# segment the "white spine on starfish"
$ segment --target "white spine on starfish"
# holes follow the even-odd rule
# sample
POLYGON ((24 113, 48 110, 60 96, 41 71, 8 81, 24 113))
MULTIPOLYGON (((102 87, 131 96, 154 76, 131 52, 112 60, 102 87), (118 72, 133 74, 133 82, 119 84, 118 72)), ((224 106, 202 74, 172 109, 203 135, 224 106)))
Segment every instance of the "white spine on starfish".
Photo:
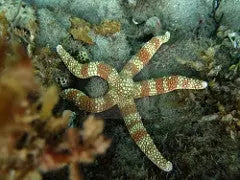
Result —
POLYGON ((154 79, 150 79, 149 81, 148 79, 149 89, 149 96, 153 96, 157 94, 156 83, 154 79))
POLYGON ((58 53, 61 57, 61 58, 64 63, 68 68, 71 73, 80 78, 84 78, 79 75, 80 72, 77 67, 81 66, 80 65, 73 57, 69 55, 61 45, 58 45, 56 48, 56 49, 58 53))
POLYGON ((200 80, 186 77, 184 76, 178 76, 178 81, 176 89, 203 89, 207 87, 208 85, 209 84, 205 81, 200 80))
POLYGON ((133 98, 131 98, 123 102, 120 102, 118 105, 120 109, 123 114, 123 116, 125 123, 128 128, 130 134, 133 139, 139 147, 151 161, 163 170, 168 172, 172 170, 172 163, 164 158, 160 152, 157 148, 152 139, 145 128, 142 122, 141 117, 137 111, 135 103, 133 98))
POLYGON ((88 67, 88 77, 92 77, 96 75, 97 73, 98 75, 98 68, 99 62, 91 62, 88 67))
POLYGON ((61 93, 61 96, 70 101, 73 101, 77 107, 78 106, 81 110, 89 111, 87 112, 93 112, 95 113, 104 111, 110 108, 115 105, 119 102, 119 97, 117 93, 113 91, 109 91, 107 94, 102 97, 92 98, 90 98, 85 94, 83 92, 76 89, 72 89, 70 88, 65 90, 64 89, 61 93), (111 103, 109 103, 109 99, 111 99, 111 103))
POLYGON ((107 78, 111 78, 108 82, 110 88, 112 88, 116 86, 120 82, 120 78, 116 69, 104 63, 99 61, 97 62, 91 62, 87 64, 86 64, 82 64, 77 62, 61 45, 58 45, 56 48, 57 51, 62 60, 71 73, 77 77, 83 79, 95 76, 98 76, 104 79, 106 77, 101 74, 101 73, 108 74, 107 75, 107 78), (110 72, 107 71, 110 70, 110 72), (86 66, 86 65, 87 65, 87 69, 86 66), (106 73, 111 73, 109 74, 106 73))
POLYGON ((153 96, 165 93, 179 89, 203 89, 207 87, 208 83, 205 81, 200 80, 186 77, 184 76, 172 76, 168 77, 165 77, 153 79, 146 80, 139 82, 135 82, 135 93, 132 93, 136 96, 133 98, 140 98, 148 96, 153 96))
POLYGON ((170 34, 168 31, 162 36, 157 36, 152 38, 151 40, 144 44, 144 45, 137 54, 132 57, 123 68, 121 72, 120 71, 120 76, 126 76, 131 77, 135 76, 138 72, 140 72, 152 57, 161 45, 166 42, 170 39, 170 34))

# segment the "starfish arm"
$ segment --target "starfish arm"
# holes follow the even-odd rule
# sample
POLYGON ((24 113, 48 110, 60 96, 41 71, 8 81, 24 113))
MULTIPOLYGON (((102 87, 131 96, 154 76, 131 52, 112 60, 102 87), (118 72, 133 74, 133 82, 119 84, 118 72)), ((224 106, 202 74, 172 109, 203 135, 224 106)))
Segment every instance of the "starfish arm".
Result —
POLYGON ((124 102, 119 103, 118 105, 123 116, 126 125, 132 138, 149 159, 161 169, 168 172, 172 170, 172 163, 166 160, 159 151, 154 143, 152 139, 145 129, 140 116, 138 112, 137 111, 136 106, 134 102, 134 99, 129 99, 125 100, 124 98, 124 102))
POLYGON ((76 61, 61 45, 58 45, 57 48, 56 48, 59 55, 66 66, 71 73, 77 77, 83 79, 89 78, 95 76, 101 77, 102 78, 108 82, 109 86, 109 88, 115 87, 118 83, 119 85, 120 78, 117 71, 112 67, 109 65, 105 64, 102 62, 92 62, 85 64, 81 64, 76 61))
POLYGON ((136 82, 135 85, 135 89, 136 91, 134 99, 135 98, 140 98, 148 96, 153 96, 166 93, 174 90, 181 89, 203 89, 207 87, 207 82, 205 81, 200 80, 186 77, 182 76, 169 76, 171 77, 166 77, 153 79, 145 80, 140 82, 136 82))
POLYGON ((162 36, 158 36, 154 37, 144 45, 136 55, 132 57, 124 67, 121 72, 120 75, 123 77, 128 77, 132 78, 133 77, 139 72, 140 72, 143 68, 149 61, 162 44, 168 41, 170 37, 170 33, 168 31, 162 36))
POLYGON ((81 91, 80 91, 76 89, 70 89, 70 88, 63 91, 62 90, 61 96, 65 99, 66 99, 75 103, 75 105, 79 107, 79 109, 84 110, 88 112, 92 112, 95 113, 104 111, 111 108, 112 106, 116 105, 116 102, 118 98, 117 94, 112 91, 110 91, 103 96, 104 97, 92 98, 88 97, 88 96, 81 91))

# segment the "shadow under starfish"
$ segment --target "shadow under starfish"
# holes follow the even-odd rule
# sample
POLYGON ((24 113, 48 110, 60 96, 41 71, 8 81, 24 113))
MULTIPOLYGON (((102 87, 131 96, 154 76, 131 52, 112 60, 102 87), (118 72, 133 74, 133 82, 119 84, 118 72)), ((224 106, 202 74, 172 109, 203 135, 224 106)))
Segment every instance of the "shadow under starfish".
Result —
POLYGON ((162 44, 168 41, 171 33, 167 32, 162 36, 158 36, 154 37, 144 45, 136 55, 132 57, 119 73, 112 67, 102 62, 91 62, 87 64, 80 64, 68 53, 64 49, 61 45, 57 45, 57 51, 66 66, 72 74, 79 78, 84 79, 96 76, 100 77, 108 82, 109 87, 108 91, 104 96, 95 98, 89 97, 81 91, 74 89, 67 89, 62 92, 62 97, 75 103, 81 110, 85 110, 89 112, 101 112, 109 109, 116 105, 119 107, 126 125, 132 138, 149 159, 161 169, 168 172, 172 170, 172 163, 164 158, 157 148, 149 134, 147 132, 143 124, 140 116, 137 110, 134 100, 140 98, 148 96, 153 96, 166 93, 178 89, 203 89, 207 87, 207 82, 182 76, 172 76, 146 80, 138 82, 133 82, 133 77, 142 70, 162 44))

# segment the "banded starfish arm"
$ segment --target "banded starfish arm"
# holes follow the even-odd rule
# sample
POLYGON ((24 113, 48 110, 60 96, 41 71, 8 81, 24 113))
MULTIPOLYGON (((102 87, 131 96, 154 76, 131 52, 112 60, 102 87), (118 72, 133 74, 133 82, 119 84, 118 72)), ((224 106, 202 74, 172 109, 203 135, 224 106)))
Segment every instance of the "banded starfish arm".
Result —
POLYGON ((78 63, 61 45, 58 45, 56 48, 57 52, 68 69, 72 74, 79 78, 84 79, 96 76, 100 77, 108 82, 109 86, 109 88, 112 88, 119 84, 120 80, 120 78, 117 71, 112 67, 109 65, 105 64, 102 62, 92 62, 85 64, 78 63))
POLYGON ((92 112, 95 113, 104 111, 111 108, 112 106, 116 105, 118 97, 118 96, 114 91, 110 91, 103 96, 104 97, 92 98, 89 97, 81 91, 74 89, 69 88, 61 92, 61 96, 65 99, 66 99, 75 103, 75 105, 79 107, 79 108, 88 112, 92 112))
POLYGON ((131 58, 128 62, 123 68, 120 74, 120 76, 124 77, 128 77, 132 78, 133 77, 139 72, 143 69, 143 68, 149 61, 162 44, 166 42, 170 39, 170 34, 168 31, 162 36, 158 36, 154 37, 144 45, 136 55, 131 58))
POLYGON ((126 125, 132 138, 136 143, 138 146, 145 154, 149 159, 161 169, 167 172, 171 171, 172 169, 172 163, 164 158, 157 148, 152 139, 145 129, 140 116, 138 112, 133 98, 129 98, 131 99, 124 99, 124 103, 122 100, 118 105, 123 116, 126 125))
POLYGON ((165 77, 153 79, 146 80, 138 82, 135 83, 135 90, 136 90, 134 99, 135 98, 140 98, 148 96, 153 96, 166 93, 174 90, 181 89, 202 89, 206 88, 208 84, 207 83, 206 81, 190 78, 183 76, 171 76, 169 77, 165 77))

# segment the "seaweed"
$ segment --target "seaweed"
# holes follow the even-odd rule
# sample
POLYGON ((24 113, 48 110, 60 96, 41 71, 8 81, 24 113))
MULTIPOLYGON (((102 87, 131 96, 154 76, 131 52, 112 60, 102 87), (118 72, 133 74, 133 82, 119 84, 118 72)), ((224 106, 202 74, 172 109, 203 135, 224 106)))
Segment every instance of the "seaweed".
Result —
POLYGON ((44 86, 37 79, 33 63, 35 61, 28 55, 26 49, 14 39, 8 39, 7 34, 3 33, 0 42, 0 85, 0 150, 0 179, 41 179, 44 172, 60 168, 69 164, 70 170, 69 177, 72 179, 78 179, 82 176, 78 164, 81 163, 91 163, 97 155, 104 153, 111 143, 111 140, 102 135, 103 125, 103 121, 91 116, 84 122, 82 130, 75 128, 68 128, 69 120, 74 113, 69 110, 60 111, 55 109, 59 99, 59 90, 57 86, 53 84, 48 84, 48 86, 44 86))

